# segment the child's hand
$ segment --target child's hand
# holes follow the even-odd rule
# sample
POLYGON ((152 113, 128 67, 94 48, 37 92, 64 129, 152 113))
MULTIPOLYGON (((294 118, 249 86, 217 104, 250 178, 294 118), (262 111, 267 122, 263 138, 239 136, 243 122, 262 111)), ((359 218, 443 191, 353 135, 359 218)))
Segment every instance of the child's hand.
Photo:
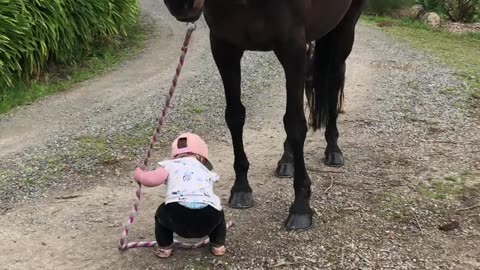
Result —
POLYGON ((140 168, 137 168, 134 173, 134 180, 141 184, 148 187, 154 187, 162 184, 167 180, 168 176, 168 171, 167 171, 162 167, 160 167, 155 170, 151 171, 145 171, 140 168))
POLYGON ((144 177, 144 172, 141 168, 137 168, 134 173, 134 180, 139 183, 142 183, 142 179, 144 178, 143 175, 144 177))

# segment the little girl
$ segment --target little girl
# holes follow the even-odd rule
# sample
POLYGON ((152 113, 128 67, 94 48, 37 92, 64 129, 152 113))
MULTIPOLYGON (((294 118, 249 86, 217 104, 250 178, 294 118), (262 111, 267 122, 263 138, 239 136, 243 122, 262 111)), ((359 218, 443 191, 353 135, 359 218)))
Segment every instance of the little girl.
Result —
POLYGON ((212 254, 216 256, 224 255, 226 250, 224 246, 227 230, 220 198, 213 193, 213 183, 219 181, 219 175, 210 171, 214 168, 208 159, 208 146, 197 134, 186 133, 179 136, 172 144, 172 159, 159 162, 160 167, 152 171, 147 171, 137 168, 134 174, 134 179, 143 185, 149 187, 154 187, 166 182, 167 190, 165 203, 161 204, 155 214, 155 232, 158 248, 154 253, 161 258, 168 258, 172 254, 173 246, 173 232, 184 238, 201 238, 206 236, 210 237, 210 246, 212 254))

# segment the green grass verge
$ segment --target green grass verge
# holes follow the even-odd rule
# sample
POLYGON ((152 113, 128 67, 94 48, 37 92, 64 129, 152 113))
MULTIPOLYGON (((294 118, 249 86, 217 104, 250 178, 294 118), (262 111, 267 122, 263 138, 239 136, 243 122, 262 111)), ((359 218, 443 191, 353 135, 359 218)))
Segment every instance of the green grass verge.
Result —
POLYGON ((362 21, 370 25, 382 26, 382 29, 387 33, 406 41, 414 47, 425 51, 435 56, 442 61, 455 69, 458 75, 468 85, 461 91, 468 91, 470 107, 480 111, 480 33, 455 34, 442 30, 434 29, 420 22, 414 21, 410 19, 394 19, 389 17, 369 16, 363 16, 362 21))
POLYGON ((454 174, 441 179, 430 178, 420 184, 417 188, 417 192, 424 197, 439 200, 444 200, 451 198, 463 201, 470 201, 474 200, 480 196, 480 175, 470 172, 464 172, 459 174, 454 174))
POLYGON ((147 34, 147 29, 151 28, 143 21, 139 21, 127 31, 126 37, 120 37, 98 47, 82 60, 67 66, 50 65, 47 73, 41 76, 39 80, 33 81, 28 84, 24 82, 16 82, 13 90, 0 97, 0 114, 5 113, 18 106, 30 104, 39 98, 62 91, 67 90, 77 83, 94 77, 114 68, 120 62, 138 53, 143 47, 147 34))
POLYGON ((433 219, 440 220, 445 217, 447 211, 446 209, 448 205, 447 202, 438 202, 428 197, 417 196, 416 194, 410 194, 410 195, 399 193, 392 191, 379 192, 381 193, 371 194, 366 198, 375 211, 376 215, 389 222, 393 223, 408 224, 413 222, 415 218, 414 209, 422 212, 424 216, 428 216, 433 219))

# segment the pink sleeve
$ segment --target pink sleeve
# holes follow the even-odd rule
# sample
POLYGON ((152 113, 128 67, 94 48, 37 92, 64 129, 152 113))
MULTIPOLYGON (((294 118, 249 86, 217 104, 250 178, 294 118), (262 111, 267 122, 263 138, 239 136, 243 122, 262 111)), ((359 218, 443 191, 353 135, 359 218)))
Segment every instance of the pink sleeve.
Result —
POLYGON ((164 183, 167 179, 169 174, 167 170, 162 167, 158 167, 158 168, 152 171, 144 171, 138 167, 135 171, 134 175, 134 179, 138 182, 147 187, 153 187, 158 186, 164 183))

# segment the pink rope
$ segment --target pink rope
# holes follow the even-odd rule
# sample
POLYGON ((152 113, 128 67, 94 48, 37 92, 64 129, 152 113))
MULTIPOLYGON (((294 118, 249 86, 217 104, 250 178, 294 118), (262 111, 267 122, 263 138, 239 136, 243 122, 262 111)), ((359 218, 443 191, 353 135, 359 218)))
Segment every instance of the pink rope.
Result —
MULTIPOLYGON (((168 112, 171 106, 171 103, 184 62, 188 50, 188 46, 193 32, 196 28, 196 24, 190 24, 187 30, 181 51, 182 51, 171 86, 169 90, 165 105, 158 119, 156 127, 153 134, 145 156, 143 162, 142 167, 146 168, 148 164, 149 160, 152 155, 155 144, 158 142, 158 137, 163 126, 168 112)), ((129 227, 134 223, 134 220, 139 210, 139 206, 141 197, 141 191, 142 185, 138 183, 138 189, 137 189, 133 208, 126 223, 123 228, 122 237, 119 242, 118 248, 121 252, 131 248, 146 247, 153 247, 157 245, 157 241, 143 242, 128 242, 129 227)), ((186 244, 175 241, 176 247, 191 249, 201 247, 206 245, 210 242, 208 238, 196 244, 186 244)), ((230 221, 226 227, 229 228, 234 224, 230 221)))
MULTIPOLYGON (((174 245, 176 248, 187 249, 194 249, 208 245, 211 239, 207 238, 197 243, 191 244, 189 244, 183 243, 175 239, 174 241, 174 245)), ((122 251, 133 248, 149 247, 153 247, 157 245, 157 241, 151 241, 147 242, 131 242, 126 244, 122 246, 122 249, 118 248, 122 251)), ((229 221, 226 225, 228 230, 229 229, 234 225, 233 222, 229 221)))

